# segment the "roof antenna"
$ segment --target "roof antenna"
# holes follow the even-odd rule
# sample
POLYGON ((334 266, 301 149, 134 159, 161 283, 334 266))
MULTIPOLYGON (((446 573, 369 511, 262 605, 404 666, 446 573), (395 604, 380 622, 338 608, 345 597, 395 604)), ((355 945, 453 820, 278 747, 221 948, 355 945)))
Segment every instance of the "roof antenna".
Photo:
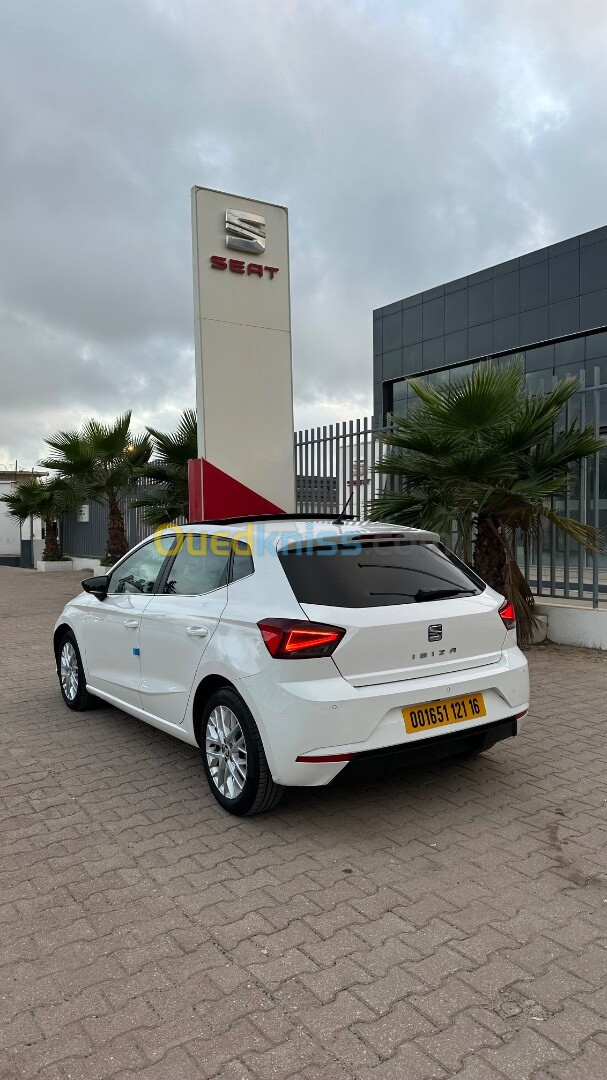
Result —
POLYGON ((353 498, 354 494, 354 486, 343 508, 339 514, 338 517, 332 520, 331 524, 336 525, 344 525, 345 523, 344 516, 353 498))

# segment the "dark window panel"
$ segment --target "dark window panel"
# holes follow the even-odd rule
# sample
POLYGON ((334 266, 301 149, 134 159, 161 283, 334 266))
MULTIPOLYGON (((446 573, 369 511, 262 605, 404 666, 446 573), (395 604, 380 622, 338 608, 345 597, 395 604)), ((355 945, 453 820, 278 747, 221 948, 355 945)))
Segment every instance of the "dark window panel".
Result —
POLYGON ((386 352, 403 346, 403 317, 401 311, 395 313, 383 318, 383 351, 386 352))
POLYGON ((521 269, 539 263, 548 259, 548 247, 527 253, 519 258, 519 264, 521 269))
POLYGON ((595 244, 600 241, 607 240, 607 226, 604 226, 586 233, 580 236, 580 247, 583 247, 595 244))
POLYGON ((445 296, 445 333, 451 333, 458 330, 465 330, 468 324, 468 290, 464 289, 445 296))
POLYGON ((466 360, 468 355, 468 334, 466 329, 445 335, 445 364, 455 364, 466 360))
POLYGON ((553 303, 579 295, 579 252, 574 250, 549 259, 549 302, 553 303))
POLYGON ((550 391, 553 387, 554 378, 551 370, 537 371, 528 372, 526 376, 526 389, 529 394, 544 394, 550 391))
POLYGON ((422 295, 422 298, 424 302, 430 301, 444 296, 444 285, 439 285, 441 286, 434 287, 424 291, 422 295))
POLYGON ((475 326, 471 326, 468 331, 468 352, 470 357, 486 356, 493 351, 493 322, 475 326))
POLYGON ((383 309, 383 317, 390 315, 402 310, 403 305, 403 301, 400 300, 385 306, 383 309))
POLYGON ((468 276, 468 281, 469 287, 486 281, 492 279, 493 275, 493 270, 491 267, 472 274, 468 276))
POLYGON ((497 265, 492 268, 494 278, 502 276, 519 269, 519 258, 516 258, 497 265))
POLYGON ((493 351, 500 351, 515 348, 520 344, 519 323, 519 315, 512 315, 505 318, 495 321, 493 327, 493 351))
POLYGON ((599 291, 580 296, 580 327, 582 330, 607 325, 607 289, 601 289, 599 291))
POLYGON ((529 266, 521 267, 520 276, 520 306, 523 311, 546 305, 548 301, 548 260, 529 266))
POLYGON ((393 407, 392 384, 390 383, 383 383, 383 408, 382 410, 384 418, 387 413, 391 412, 393 407))
POLYGON ((373 346, 374 356, 382 352, 382 319, 373 322, 373 346))
POLYGON ((424 370, 435 367, 438 367, 444 364, 444 338, 443 336, 423 342, 423 366, 424 370))
POLYGON ((580 372, 585 369, 585 365, 583 361, 582 363, 573 363, 561 365, 555 367, 555 376, 560 381, 569 376, 579 376, 580 372))
POLYGON ((393 400, 396 404, 397 401, 406 400, 408 396, 408 385, 407 380, 403 379, 394 383, 392 388, 393 400))
POLYGON ((562 241, 549 246, 549 257, 551 258, 562 255, 564 253, 578 250, 579 246, 579 235, 562 241))
POLYGON ((595 369, 598 369, 598 385, 607 384, 607 356, 600 358, 596 358, 591 361, 587 361, 585 366, 586 376, 586 386, 592 386, 597 385, 595 382, 595 369))
POLYGON ((422 345, 420 341, 418 343, 408 346, 403 349, 403 374, 410 375, 418 373, 422 370, 423 366, 422 351, 422 345))
POLYGON ((402 305, 404 309, 414 307, 420 305, 422 302, 422 294, 420 293, 411 296, 403 300, 402 305))
POLYGON ((403 351, 402 348, 383 353, 383 379, 394 379, 402 376, 403 372, 403 351))
POLYGON ((603 241, 581 250, 580 255, 580 293, 589 293, 607 288, 607 241, 603 241))
POLYGON ((477 365, 472 363, 463 365, 456 369, 452 369, 450 373, 450 382, 451 384, 463 382, 473 373, 477 365))
POLYGON ((586 359, 589 360, 595 357, 607 356, 607 332, 602 333, 592 334, 586 337, 586 359))
POLYGON ((378 354, 373 356, 373 374, 374 382, 382 382, 382 371, 383 367, 382 362, 382 355, 378 354))
POLYGON ((403 339, 405 345, 410 345, 422 340, 422 306, 420 305, 404 310, 404 335, 403 339))
POLYGON ((519 309, 519 273, 517 271, 494 278, 494 317, 496 320, 518 313, 519 309))
POLYGON ((584 361, 585 355, 585 338, 575 338, 565 341, 555 343, 554 361, 555 367, 580 363, 584 361))
POLYGON ((424 340, 436 337, 443 334, 445 329, 444 310, 444 299, 441 297, 423 303, 423 336, 424 340))
POLYGON ((457 292, 467 287, 468 283, 468 277, 464 277, 450 282, 445 285, 445 294, 457 292))
POLYGON ((579 331, 579 297, 574 297, 549 306, 549 333, 551 337, 554 337, 579 331))
POLYGON ((493 317, 493 279, 469 287, 469 325, 472 326, 491 321, 493 317))
POLYGON ((530 344, 545 340, 548 336, 548 308, 546 306, 521 312, 520 319, 520 331, 521 343, 526 344, 530 344))
POLYGON ((554 366, 554 345, 547 345, 532 349, 528 349, 526 353, 526 361, 525 366, 527 371, 534 371, 548 369, 552 370, 554 366))

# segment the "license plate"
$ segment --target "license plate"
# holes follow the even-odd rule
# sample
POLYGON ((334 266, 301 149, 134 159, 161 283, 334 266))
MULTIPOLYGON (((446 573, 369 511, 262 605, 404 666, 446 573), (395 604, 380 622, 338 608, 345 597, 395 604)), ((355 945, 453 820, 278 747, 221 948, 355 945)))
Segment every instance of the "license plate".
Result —
POLYGON ((413 734, 483 717, 487 714, 482 693, 478 693, 432 701, 402 709, 405 726, 408 733, 413 734))

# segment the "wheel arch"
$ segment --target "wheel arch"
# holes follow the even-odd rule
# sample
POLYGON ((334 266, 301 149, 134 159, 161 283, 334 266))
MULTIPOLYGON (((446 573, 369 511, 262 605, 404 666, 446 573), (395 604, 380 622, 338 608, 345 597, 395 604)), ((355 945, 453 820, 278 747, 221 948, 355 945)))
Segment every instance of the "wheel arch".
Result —
POLYGON ((195 692, 192 704, 192 713, 193 731, 197 744, 201 746, 201 727, 203 711, 212 694, 224 687, 232 689, 238 694, 236 686, 226 677, 216 674, 211 674, 204 677, 198 685, 195 692))
POLYGON ((56 666, 58 669, 59 657, 59 650, 61 642, 68 631, 75 636, 72 626, 68 622, 63 622, 55 628, 53 635, 53 649, 55 658, 56 666))

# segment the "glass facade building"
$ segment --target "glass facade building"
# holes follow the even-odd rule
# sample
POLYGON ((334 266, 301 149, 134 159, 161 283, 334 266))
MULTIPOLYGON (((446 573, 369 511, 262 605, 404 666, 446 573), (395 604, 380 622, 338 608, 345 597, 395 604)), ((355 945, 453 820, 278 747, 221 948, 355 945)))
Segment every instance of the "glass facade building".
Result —
MULTIPOLYGON (((569 407, 569 420, 577 416, 585 423, 595 423, 601 434, 607 435, 607 227, 603 227, 387 305, 373 312, 374 368, 374 414, 377 422, 386 423, 391 414, 406 415, 415 396, 409 386, 410 377, 436 384, 462 377, 480 362, 508 363, 515 357, 523 361, 529 392, 548 388, 565 375, 578 375, 581 385, 569 407)), ((594 476, 593 461, 566 509, 574 516, 607 529, 607 452, 601 452, 598 478, 594 476)))

